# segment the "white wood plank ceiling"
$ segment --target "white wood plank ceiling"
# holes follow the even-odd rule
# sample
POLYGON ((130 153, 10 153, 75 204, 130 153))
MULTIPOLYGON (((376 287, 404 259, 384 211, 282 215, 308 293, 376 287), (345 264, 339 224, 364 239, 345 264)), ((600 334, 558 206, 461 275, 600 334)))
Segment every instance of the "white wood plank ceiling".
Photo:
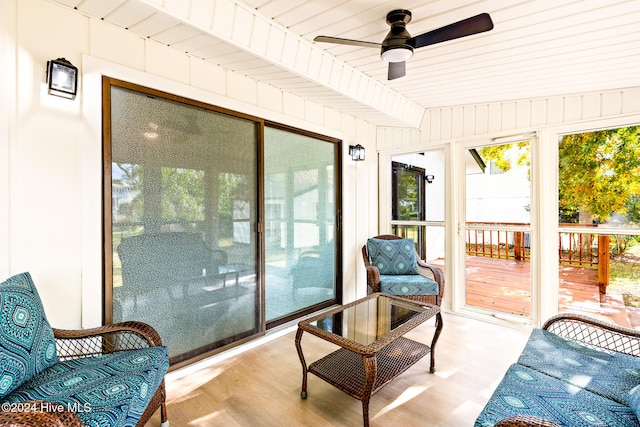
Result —
POLYGON ((184 52, 285 91, 381 125, 419 127, 425 109, 430 108, 577 93, 640 86, 640 0, 237 0, 52 0, 184 52), (414 36, 483 12, 490 13, 495 26, 491 31, 418 49, 407 62, 407 76, 387 81, 387 66, 377 49, 312 42, 316 35, 326 35, 381 43, 389 29, 384 16, 393 9, 409 9, 414 17, 406 28, 414 36))

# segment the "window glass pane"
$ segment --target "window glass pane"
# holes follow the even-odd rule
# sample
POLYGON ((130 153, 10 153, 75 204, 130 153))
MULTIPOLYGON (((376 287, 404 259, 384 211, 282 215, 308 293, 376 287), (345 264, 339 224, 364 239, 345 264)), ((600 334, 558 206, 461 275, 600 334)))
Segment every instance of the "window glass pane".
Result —
POLYGON ((255 230, 257 206, 257 159, 258 123, 118 87, 111 86, 111 143, 113 278, 113 321, 140 320, 155 326, 168 348, 172 364, 256 333, 261 326, 259 293, 256 281, 257 238, 255 230))
POLYGON ((596 224, 629 228, 640 228, 640 125, 622 128, 580 133, 562 136, 559 142, 559 222, 587 225, 596 224))
POLYGON ((640 125, 609 129, 564 135, 559 138, 558 152, 559 163, 558 178, 559 212, 559 310, 587 314, 627 327, 640 328, 640 225, 640 125))
POLYGON ((444 188, 445 175, 444 152, 440 150, 392 156, 392 234, 405 238, 413 238, 420 258, 444 268, 445 245, 444 236, 444 211, 445 207, 444 188))
POLYGON ((405 163, 393 162, 392 165, 393 170, 392 181, 393 201, 392 220, 424 220, 425 178, 425 168, 416 166, 405 163))
POLYGON ((272 321, 317 304, 336 300, 336 277, 335 262, 336 258, 335 223, 335 152, 337 145, 326 141, 278 129, 267 127, 265 131, 265 207, 266 239, 265 257, 266 263, 266 320, 272 321))

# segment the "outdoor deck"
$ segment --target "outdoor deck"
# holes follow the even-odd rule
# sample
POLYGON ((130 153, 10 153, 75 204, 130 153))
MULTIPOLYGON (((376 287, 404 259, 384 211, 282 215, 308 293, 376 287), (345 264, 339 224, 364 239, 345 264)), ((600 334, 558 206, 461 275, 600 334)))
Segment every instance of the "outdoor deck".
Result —
MULTIPOLYGON (((530 288, 530 262, 473 256, 466 256, 467 272, 467 304, 476 307, 485 308, 518 315, 529 316, 531 299, 530 288)), ((621 296, 600 295, 597 280, 597 270, 578 267, 563 267, 560 271, 559 312, 572 312, 600 318, 623 326, 640 328, 637 309, 626 309, 621 296)))

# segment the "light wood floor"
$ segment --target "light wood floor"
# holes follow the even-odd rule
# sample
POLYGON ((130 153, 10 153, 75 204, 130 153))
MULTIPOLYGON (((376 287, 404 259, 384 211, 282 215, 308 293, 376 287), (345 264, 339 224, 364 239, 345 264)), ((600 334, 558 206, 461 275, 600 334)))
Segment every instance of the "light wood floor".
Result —
MULTIPOLYGON (((208 426, 362 426, 362 404, 313 375, 309 375, 308 399, 300 399, 301 367, 294 343, 295 332, 291 332, 259 346, 178 379, 179 372, 169 374, 167 378, 168 412, 171 427, 208 426)), ((429 374, 429 357, 424 358, 373 396, 370 403, 371 426, 443 426, 458 427, 471 426, 510 364, 515 362, 529 335, 528 331, 506 327, 467 318, 455 314, 443 313, 444 327, 436 349, 436 374, 429 374)), ((334 350, 333 345, 305 333, 301 341, 307 364, 334 350)), ((413 330, 406 336, 426 343, 430 342, 434 328, 434 319, 413 330)), ((160 421, 158 412, 144 427, 157 427, 160 421)))

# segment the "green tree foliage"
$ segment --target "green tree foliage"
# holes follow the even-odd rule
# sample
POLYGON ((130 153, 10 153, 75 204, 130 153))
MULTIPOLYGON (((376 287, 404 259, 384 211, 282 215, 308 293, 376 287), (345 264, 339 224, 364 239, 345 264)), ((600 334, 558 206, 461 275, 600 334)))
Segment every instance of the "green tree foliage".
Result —
POLYGON ((640 211, 638 195, 640 194, 640 126, 629 127, 567 135, 563 137, 559 145, 559 193, 560 209, 565 212, 578 212, 590 214, 594 220, 601 222, 607 221, 613 213, 627 214, 627 221, 637 222, 640 211))
POLYGON ((530 145, 528 141, 524 141, 514 144, 507 144, 488 146, 483 147, 478 151, 483 159, 489 161, 494 161, 496 166, 505 172, 510 170, 512 166, 512 154, 515 153, 517 165, 521 166, 530 165, 530 145))

